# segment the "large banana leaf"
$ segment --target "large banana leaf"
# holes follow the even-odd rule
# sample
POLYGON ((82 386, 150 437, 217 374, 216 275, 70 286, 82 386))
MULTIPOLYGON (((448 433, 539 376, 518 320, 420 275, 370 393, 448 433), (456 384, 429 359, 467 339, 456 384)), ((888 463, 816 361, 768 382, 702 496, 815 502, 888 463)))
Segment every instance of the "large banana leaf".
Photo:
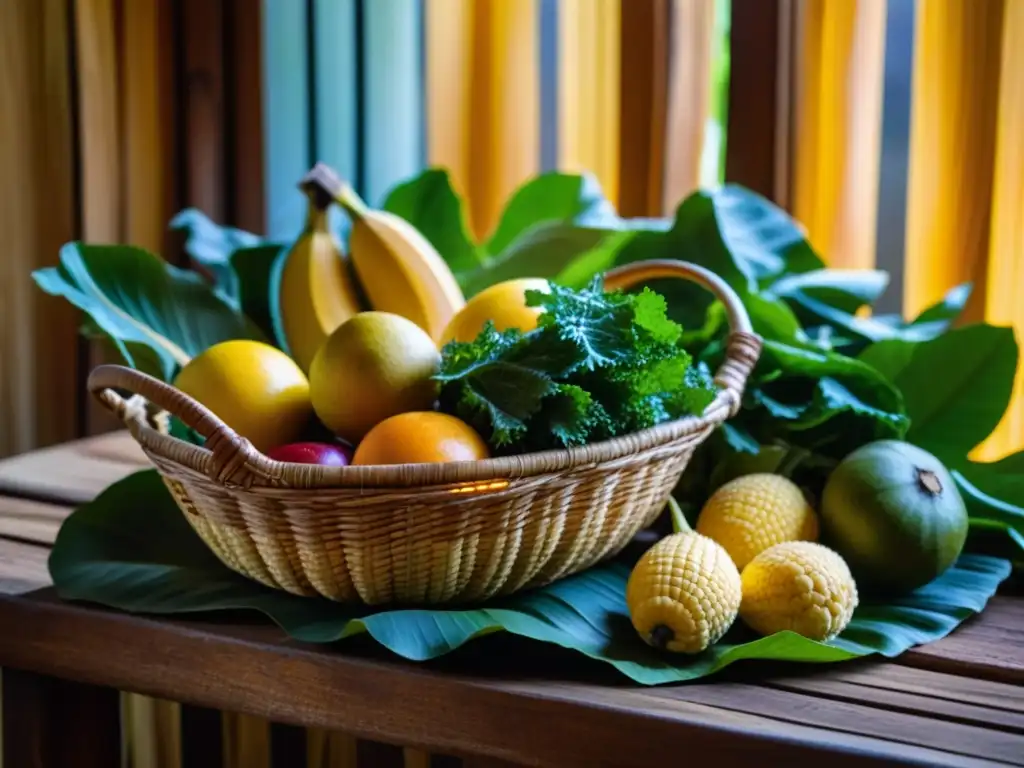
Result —
POLYGON ((105 336, 114 344, 127 364, 168 380, 192 357, 218 342, 236 338, 263 339, 263 335, 255 324, 196 273, 175 268, 144 249, 121 245, 92 245, 74 242, 62 247, 59 266, 36 270, 32 276, 43 291, 65 298, 88 315, 87 328, 91 334, 105 336))
POLYGON ((645 645, 632 629, 623 597, 630 564, 622 560, 594 568, 545 588, 459 610, 370 610, 341 606, 326 600, 298 597, 266 588, 229 571, 205 548, 176 507, 154 470, 143 470, 111 486, 93 502, 75 511, 63 524, 50 558, 50 569, 58 594, 65 599, 87 601, 131 612, 169 614, 241 609, 263 613, 297 640, 329 644, 363 632, 399 656, 418 662, 440 657, 481 636, 498 631, 567 648, 609 665, 637 682, 650 685, 685 681, 705 676, 739 660, 769 660, 817 663, 836 662, 873 654, 894 657, 913 646, 943 638, 969 616, 980 611, 1011 570, 1007 560, 968 554, 940 578, 907 597, 885 603, 864 602, 846 631, 832 643, 818 643, 787 631, 759 639, 738 623, 722 642, 700 656, 685 658, 661 654, 645 645))

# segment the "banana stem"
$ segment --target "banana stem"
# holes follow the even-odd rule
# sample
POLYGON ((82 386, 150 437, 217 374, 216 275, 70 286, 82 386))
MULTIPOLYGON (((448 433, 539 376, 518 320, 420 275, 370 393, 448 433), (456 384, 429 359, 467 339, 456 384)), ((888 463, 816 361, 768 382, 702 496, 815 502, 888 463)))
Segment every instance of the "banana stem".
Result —
POLYGON ((343 181, 334 196, 334 200, 354 219, 364 219, 368 212, 368 208, 366 204, 351 186, 343 181))
POLYGON ((669 496, 667 503, 668 505, 674 533, 687 533, 692 532, 692 528, 687 522, 680 506, 673 496, 669 496))

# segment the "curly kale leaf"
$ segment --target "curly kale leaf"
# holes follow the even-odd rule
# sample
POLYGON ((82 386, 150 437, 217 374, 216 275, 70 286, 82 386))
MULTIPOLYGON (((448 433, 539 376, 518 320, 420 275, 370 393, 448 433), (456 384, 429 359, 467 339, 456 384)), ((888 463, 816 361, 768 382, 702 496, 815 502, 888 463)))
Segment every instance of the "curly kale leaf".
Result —
POLYGON ((689 353, 681 346, 682 328, 667 317, 664 298, 648 289, 638 293, 604 292, 600 277, 579 291, 552 284, 549 292, 528 291, 527 304, 543 308, 536 329, 526 334, 516 330, 497 331, 490 322, 472 343, 450 343, 444 348, 440 373, 442 409, 459 416, 479 430, 497 451, 511 453, 574 446, 629 433, 689 414, 699 414, 715 396, 715 388, 704 367, 695 365, 689 353))

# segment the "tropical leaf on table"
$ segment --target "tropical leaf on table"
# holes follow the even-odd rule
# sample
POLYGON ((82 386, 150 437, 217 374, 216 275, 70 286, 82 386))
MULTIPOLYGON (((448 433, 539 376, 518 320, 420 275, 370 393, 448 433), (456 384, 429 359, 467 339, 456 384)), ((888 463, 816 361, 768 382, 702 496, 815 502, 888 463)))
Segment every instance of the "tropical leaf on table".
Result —
POLYGON ((471 608, 447 610, 374 610, 346 607, 323 599, 298 597, 263 587, 228 570, 206 549, 167 493, 155 470, 140 471, 117 483, 65 520, 49 560, 50 571, 58 594, 65 599, 87 601, 132 612, 168 614, 240 609, 259 612, 281 626, 292 637, 307 642, 330 643, 364 632, 400 657, 420 661, 441 657, 480 636, 500 631, 569 649, 610 665, 637 682, 650 685, 685 681, 706 676, 742 659, 817 663, 836 662, 873 654, 893 657, 913 646, 942 638, 969 616, 980 611, 1011 570, 1006 560, 969 554, 937 580, 910 595, 884 603, 864 601, 846 631, 832 643, 818 643, 787 631, 758 639, 738 622, 722 642, 695 658, 663 655, 645 645, 631 627, 624 599, 629 564, 621 561, 598 566, 549 586, 471 608))
POLYGON ((33 277, 42 290, 52 295, 62 296, 88 315, 88 331, 106 337, 119 352, 127 364, 170 380, 180 366, 215 343, 236 338, 264 339, 258 327, 196 273, 175 268, 144 249, 119 245, 91 245, 74 242, 61 249, 59 266, 35 270, 33 277))

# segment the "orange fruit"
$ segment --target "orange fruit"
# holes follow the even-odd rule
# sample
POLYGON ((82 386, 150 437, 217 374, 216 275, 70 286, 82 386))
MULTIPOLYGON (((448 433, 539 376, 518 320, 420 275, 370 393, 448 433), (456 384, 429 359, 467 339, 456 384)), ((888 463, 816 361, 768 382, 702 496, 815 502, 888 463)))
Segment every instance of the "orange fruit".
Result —
POLYGON ((490 457, 487 445, 475 430, 462 420, 447 414, 429 411, 403 413, 384 420, 370 430, 356 448, 352 463, 356 465, 371 465, 446 462, 480 460, 490 457))
POLYGON ((279 445, 295 441, 307 427, 313 413, 308 380, 297 364, 283 352, 265 343, 249 340, 230 340, 213 345, 195 357, 183 367, 173 381, 174 386, 204 405, 241 436, 248 438, 255 448, 264 453, 279 445))
POLYGON ((527 306, 525 296, 526 290, 550 291, 548 281, 540 278, 524 278, 501 282, 491 286, 471 297, 463 308, 454 316, 445 329, 440 340, 441 346, 451 341, 469 342, 474 340, 483 328, 487 320, 491 320, 499 331, 516 328, 526 333, 536 328, 542 308, 527 306))

